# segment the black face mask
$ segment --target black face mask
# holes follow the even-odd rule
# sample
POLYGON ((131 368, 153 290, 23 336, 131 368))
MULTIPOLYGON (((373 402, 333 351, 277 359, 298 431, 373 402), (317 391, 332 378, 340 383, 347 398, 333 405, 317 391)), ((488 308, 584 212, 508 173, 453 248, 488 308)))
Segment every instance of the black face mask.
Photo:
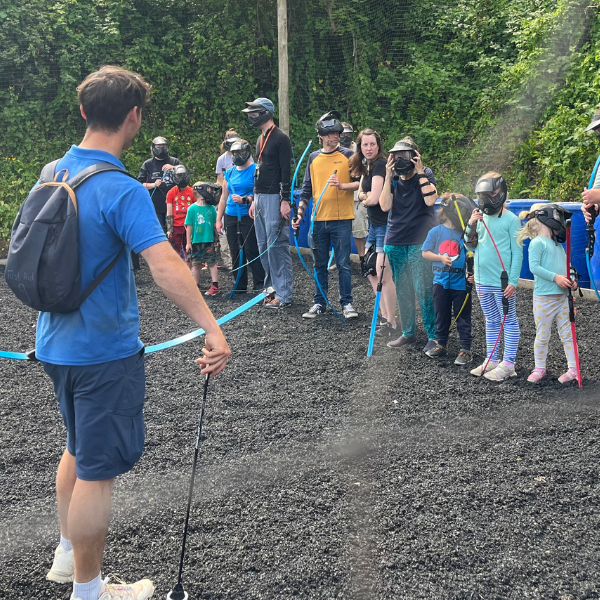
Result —
POLYGON ((153 152, 154 157, 159 160, 164 160, 169 156, 168 153, 168 148, 153 148, 152 152, 153 152))
POLYGON ((263 124, 267 122, 272 116, 270 112, 265 109, 260 110, 247 113, 249 123, 252 128, 257 129, 263 124))
POLYGON ((189 185, 190 177, 188 176, 178 176, 175 182, 178 188, 182 191, 189 185))
POLYGON ((415 164, 411 160, 406 158, 402 156, 398 156, 395 160, 394 167, 396 174, 401 175, 406 175, 410 173, 415 168, 415 164))
POLYGON ((247 162, 250 157, 250 153, 249 151, 247 152, 237 151, 232 154, 232 158, 234 165, 239 166, 243 166, 247 162))
POLYGON ((504 202, 503 194, 497 194, 496 196, 486 193, 478 193, 479 205, 480 208, 483 213, 489 216, 495 215, 501 212, 504 202))
POLYGON ((350 135, 345 134, 341 134, 339 138, 339 142, 342 147, 350 148, 352 143, 352 136, 350 135))

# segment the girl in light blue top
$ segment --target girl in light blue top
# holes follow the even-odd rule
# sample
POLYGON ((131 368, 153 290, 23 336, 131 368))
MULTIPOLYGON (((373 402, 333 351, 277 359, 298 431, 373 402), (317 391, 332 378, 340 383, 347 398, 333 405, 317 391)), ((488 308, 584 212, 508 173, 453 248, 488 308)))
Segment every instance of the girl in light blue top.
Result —
POLYGON ((517 216, 507 210, 505 204, 507 197, 507 186, 503 177, 498 172, 490 172, 483 175, 478 181, 475 188, 479 202, 479 208, 473 212, 465 231, 465 247, 474 251, 474 274, 476 289, 485 318, 487 357, 481 365, 470 371, 473 376, 483 376, 490 381, 500 381, 516 376, 515 361, 520 339, 520 330, 516 312, 516 291, 523 258, 522 246, 516 241, 521 225, 517 216), (504 333, 504 347, 502 363, 499 360, 500 334, 504 333), (502 274, 505 270, 508 280, 504 286, 502 274), (505 303, 508 303, 508 313, 504 315, 505 303))
POLYGON ((528 382, 537 383, 546 375, 546 361, 552 324, 556 319, 558 332, 563 344, 568 364, 568 371, 559 377, 559 382, 563 384, 577 379, 576 363, 569 314, 567 289, 577 289, 577 283, 567 276, 566 254, 562 244, 566 238, 565 220, 572 214, 559 205, 540 203, 532 205, 531 210, 521 212, 519 217, 528 221, 518 237, 519 242, 528 238, 532 240, 529 246, 529 266, 535 281, 533 299, 533 308, 536 327, 536 338, 534 344, 535 367, 528 378, 528 382))

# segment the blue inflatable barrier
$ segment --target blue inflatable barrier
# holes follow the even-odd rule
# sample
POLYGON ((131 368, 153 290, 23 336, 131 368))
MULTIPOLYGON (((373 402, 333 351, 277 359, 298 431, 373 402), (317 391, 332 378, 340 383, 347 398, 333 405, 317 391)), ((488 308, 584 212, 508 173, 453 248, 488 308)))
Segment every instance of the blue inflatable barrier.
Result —
POLYGON ((600 233, 598 230, 600 221, 596 220, 595 226, 596 234, 596 241, 594 247, 594 253, 590 261, 591 271, 592 276, 596 284, 596 288, 600 290, 600 233))
MULTIPOLYGON (((585 253, 588 241, 585 220, 581 211, 582 204, 578 202, 561 202, 562 206, 573 212, 571 232, 572 254, 572 264, 581 276, 579 282, 582 288, 590 288, 590 282, 585 259, 585 253)), ((529 210, 533 204, 547 201, 538 199, 527 200, 523 199, 514 199, 506 201, 506 208, 518 216, 521 211, 529 210)), ((598 235, 594 255, 591 261, 592 273, 600 290, 600 235, 598 235)), ((525 240, 523 245, 524 257, 520 278, 533 280, 533 275, 529 269, 528 256, 528 248, 530 240, 525 240)), ((301 224, 299 238, 299 247, 309 248, 308 235, 310 227, 310 220, 307 216, 301 224)), ((294 246, 293 235, 293 229, 290 224, 290 245, 294 246)), ((300 197, 300 191, 296 190, 293 195, 298 204, 300 197)), ((312 198, 307 209, 306 216, 312 213, 312 198)), ((353 239, 351 252, 357 253, 353 239)), ((440 204, 441 200, 437 198, 436 205, 440 204)), ((600 218, 596 223, 597 229, 600 223, 600 218)))

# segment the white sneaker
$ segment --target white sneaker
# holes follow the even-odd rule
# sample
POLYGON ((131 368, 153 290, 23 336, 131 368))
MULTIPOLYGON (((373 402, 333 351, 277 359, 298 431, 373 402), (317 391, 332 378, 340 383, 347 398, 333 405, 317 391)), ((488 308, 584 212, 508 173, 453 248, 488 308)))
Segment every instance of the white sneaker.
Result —
POLYGON ((470 374, 475 376, 480 377, 484 374, 484 369, 487 363, 486 373, 494 369, 499 365, 497 361, 490 360, 488 364, 487 358, 481 365, 471 370, 470 374))
POLYGON ((74 557, 72 549, 68 551, 63 548, 62 544, 59 544, 55 551, 54 560, 51 568, 46 577, 48 580, 60 583, 66 583, 73 582, 74 576, 74 557))
POLYGON ((313 319, 317 317, 317 316, 325 313, 325 308, 320 304, 314 304, 307 312, 302 315, 303 318, 309 319, 313 319))
POLYGON ((350 302, 342 307, 343 309, 343 316, 348 319, 351 318, 358 318, 358 314, 350 302))
MULTIPOLYGON (((126 584, 123 582, 112 584, 108 584, 109 578, 107 577, 101 584, 98 600, 149 600, 153 595, 155 589, 152 581, 145 579, 136 582, 132 584, 126 584)), ((70 600, 81 600, 72 594, 70 600)))
POLYGON ((514 368, 508 367, 503 361, 494 369, 484 374, 485 378, 492 381, 502 381, 507 379, 511 377, 516 377, 516 372, 514 368))

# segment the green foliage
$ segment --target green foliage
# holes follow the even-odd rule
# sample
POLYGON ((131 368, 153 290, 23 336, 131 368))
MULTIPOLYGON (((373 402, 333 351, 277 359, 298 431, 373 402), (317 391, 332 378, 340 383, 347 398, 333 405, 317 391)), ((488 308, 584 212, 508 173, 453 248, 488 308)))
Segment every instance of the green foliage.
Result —
MULTIPOLYGON (((288 3, 291 137, 297 159, 310 137, 318 147, 313 123, 326 111, 336 107, 357 130, 370 125, 380 131, 388 149, 402 135, 413 134, 438 180, 440 189, 471 193, 471 185, 484 169, 502 169, 510 179, 512 196, 542 196, 553 199, 575 199, 585 182, 598 150, 594 135, 582 135, 600 95, 600 26, 596 7, 578 0, 422 0, 309 0, 288 3)), ((142 74, 153 86, 152 102, 134 146, 121 157, 134 174, 149 155, 150 139, 161 134, 170 140, 172 154, 184 161, 196 179, 212 178, 223 132, 232 126, 253 143, 256 136, 240 113, 244 101, 260 95, 277 99, 276 0, 257 0, 251 4, 237 0, 52 0, 6 0, 0 11, 0 127, 4 133, 0 177, 0 235, 5 236, 23 197, 36 180, 44 163, 59 156, 82 137, 85 128, 77 106, 76 86, 101 64, 118 64, 142 74)))

